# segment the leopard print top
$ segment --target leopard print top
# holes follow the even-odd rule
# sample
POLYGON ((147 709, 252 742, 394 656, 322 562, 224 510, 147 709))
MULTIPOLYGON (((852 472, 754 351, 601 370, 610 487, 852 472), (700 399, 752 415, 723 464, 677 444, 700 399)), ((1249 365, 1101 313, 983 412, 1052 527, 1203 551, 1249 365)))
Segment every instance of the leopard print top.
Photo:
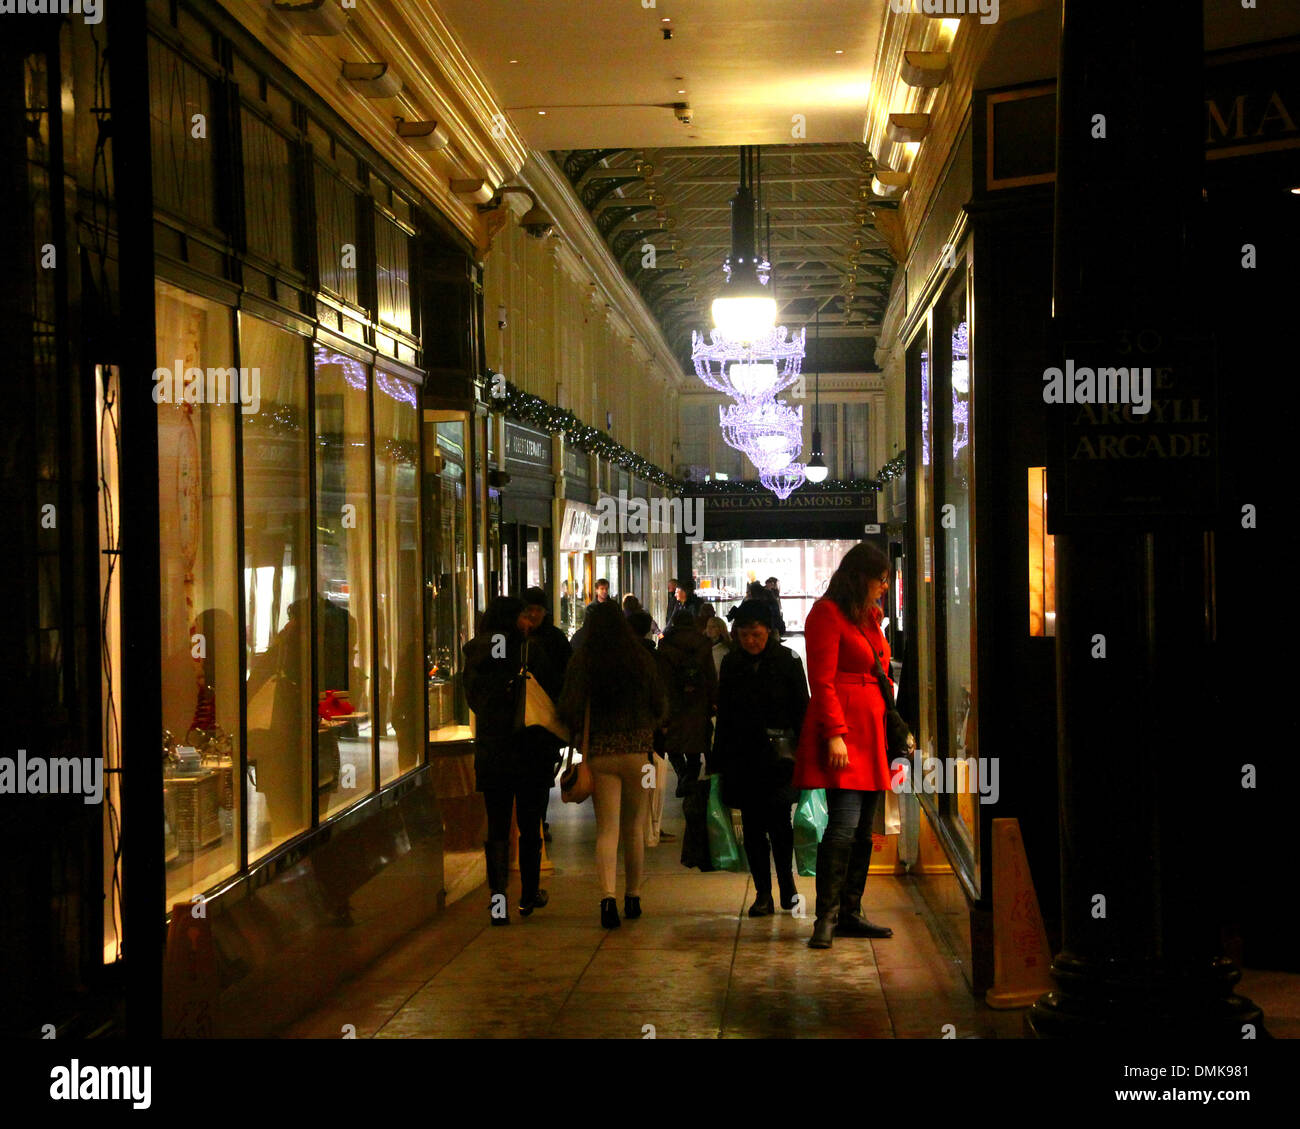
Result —
POLYGON ((646 756, 653 752, 653 728, 636 728, 598 734, 593 733, 590 737, 590 757, 596 757, 632 753, 646 756))

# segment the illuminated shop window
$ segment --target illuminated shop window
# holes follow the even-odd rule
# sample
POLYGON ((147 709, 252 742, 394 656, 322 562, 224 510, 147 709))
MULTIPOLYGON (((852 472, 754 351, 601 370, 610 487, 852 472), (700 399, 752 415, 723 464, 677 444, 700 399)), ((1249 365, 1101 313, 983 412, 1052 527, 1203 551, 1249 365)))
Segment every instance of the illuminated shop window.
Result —
POLYGON ((1028 525, 1029 623, 1031 636, 1055 636, 1055 602, 1054 537, 1046 532, 1045 513, 1047 497, 1045 467, 1028 468, 1028 525))

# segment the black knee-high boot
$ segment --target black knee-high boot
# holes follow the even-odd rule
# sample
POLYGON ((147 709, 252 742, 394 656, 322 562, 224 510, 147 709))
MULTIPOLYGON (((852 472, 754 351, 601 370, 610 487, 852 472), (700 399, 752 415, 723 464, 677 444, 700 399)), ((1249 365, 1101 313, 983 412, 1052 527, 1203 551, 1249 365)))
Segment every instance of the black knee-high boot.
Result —
POLYGON ((747 812, 742 808, 742 824, 744 832, 744 847, 755 889, 755 901, 748 914, 752 917, 766 916, 775 912, 772 900, 770 857, 767 831, 763 822, 752 810, 747 812))
POLYGON ((779 820, 771 827, 771 840, 772 862, 776 875, 780 893, 781 907, 788 910, 793 908, 797 894, 794 875, 793 852, 793 831, 788 821, 783 826, 779 820))
POLYGON ((540 837, 536 838, 524 835, 521 831, 519 839, 519 856, 521 879, 521 899, 518 907, 521 916, 529 916, 534 908, 539 908, 546 905, 549 899, 546 891, 539 888, 542 841, 540 837))
POLYGON ((816 917, 813 934, 808 944, 810 948, 825 949, 831 947, 836 919, 838 915, 850 848, 849 844, 829 843, 824 838, 818 847, 816 866, 816 917))
POLYGON ((872 923, 862 915, 861 903, 873 851, 873 843, 869 829, 864 835, 860 826, 849 852, 845 878, 841 893, 838 921, 834 932, 836 936, 861 937, 881 939, 892 937, 892 929, 872 923))
POLYGON ((488 882, 492 897, 490 905, 490 919, 493 926, 509 925, 508 900, 509 858, 509 842, 501 840, 489 840, 484 843, 488 882))

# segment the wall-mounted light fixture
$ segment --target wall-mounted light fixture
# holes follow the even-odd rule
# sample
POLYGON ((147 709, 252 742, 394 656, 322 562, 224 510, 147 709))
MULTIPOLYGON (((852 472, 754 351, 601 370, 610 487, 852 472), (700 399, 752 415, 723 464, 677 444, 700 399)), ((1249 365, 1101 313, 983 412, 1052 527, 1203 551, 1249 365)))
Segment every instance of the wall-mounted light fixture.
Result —
POLYGON ((872 188, 875 195, 886 198, 899 195, 907 190, 910 186, 911 173, 882 169, 877 169, 872 181, 872 188))
POLYGON ((402 82, 399 76, 391 70, 387 62, 343 62, 342 67, 343 78, 351 84, 364 97, 378 99, 394 97, 401 93, 402 82))
POLYGON ((949 54, 944 51, 905 51, 899 75, 905 83, 913 87, 930 88, 940 86, 949 76, 949 54))
POLYGON ((504 194, 519 193, 529 196, 532 206, 520 219, 520 224, 528 235, 541 240, 551 235, 555 227, 554 219, 538 205, 535 196, 531 190, 521 186, 507 186, 498 189, 490 201, 478 206, 479 212, 488 212, 497 210, 502 207, 504 194))
POLYGON ((434 151, 446 148, 451 143, 448 135, 436 121, 418 121, 408 122, 397 118, 397 133, 411 148, 422 151, 434 151))
POLYGON ((467 197, 470 201, 480 205, 485 204, 492 200, 494 194, 492 186, 485 180, 481 178, 467 178, 461 179, 453 178, 450 182, 451 191, 457 195, 467 197))
POLYGON ((928 133, 930 122, 930 115, 926 113, 895 113, 889 115, 886 134, 891 142, 921 142, 928 133))
POLYGON ((272 0, 270 7, 279 15, 285 18, 297 33, 308 36, 341 36, 346 30, 347 18, 336 0, 300 0, 290 3, 279 0, 272 0))

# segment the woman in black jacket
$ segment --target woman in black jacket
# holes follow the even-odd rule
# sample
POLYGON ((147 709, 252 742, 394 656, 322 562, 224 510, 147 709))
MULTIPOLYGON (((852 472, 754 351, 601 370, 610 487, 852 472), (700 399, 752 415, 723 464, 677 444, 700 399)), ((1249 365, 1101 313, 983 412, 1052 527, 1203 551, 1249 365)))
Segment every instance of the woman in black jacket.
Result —
POLYGON ((646 768, 653 774, 653 736, 665 713, 665 695, 652 657, 634 635, 620 607, 611 600, 594 606, 584 623, 588 638, 569 663, 557 709, 576 742, 581 742, 589 711, 589 743, 585 749, 594 779, 594 803, 597 825, 596 865, 602 889, 600 912, 602 926, 613 929, 621 924, 615 900, 618 840, 622 839, 626 872, 625 917, 640 917, 640 889, 644 859, 644 828, 648 795, 646 768))
POLYGON ((509 839, 512 807, 516 809, 521 881, 520 915, 527 916, 548 902, 547 892, 539 888, 542 822, 546 799, 558 766, 560 741, 539 725, 516 731, 515 726, 525 688, 521 674, 526 648, 528 670, 553 700, 562 688, 562 678, 544 648, 527 644, 533 626, 522 601, 511 597, 497 597, 485 612, 479 633, 464 646, 463 684, 468 704, 475 714, 475 773, 477 790, 483 793, 488 819, 488 838, 484 844, 491 895, 491 924, 508 925, 509 839))
POLYGON ((716 703, 717 669, 713 660, 712 645, 700 629, 697 617, 687 610, 677 612, 656 653, 658 668, 668 696, 669 716, 664 743, 667 756, 678 778, 677 795, 683 798, 685 826, 680 862, 685 866, 711 870, 707 842, 707 810, 708 784, 698 780, 703 759, 708 755, 711 741, 711 721, 716 703))
POLYGON ((757 897, 747 914, 756 917, 774 914, 769 857, 774 856, 782 909, 793 909, 797 895, 793 871, 793 836, 791 810, 798 797, 790 782, 794 766, 793 754, 810 698, 802 662, 796 653, 781 645, 771 625, 771 605, 764 599, 749 599, 740 605, 734 617, 738 647, 723 659, 719 682, 716 730, 709 770, 722 773, 721 796, 724 805, 741 809, 745 847, 757 897), (782 743, 788 751, 788 759, 779 755, 782 743))

